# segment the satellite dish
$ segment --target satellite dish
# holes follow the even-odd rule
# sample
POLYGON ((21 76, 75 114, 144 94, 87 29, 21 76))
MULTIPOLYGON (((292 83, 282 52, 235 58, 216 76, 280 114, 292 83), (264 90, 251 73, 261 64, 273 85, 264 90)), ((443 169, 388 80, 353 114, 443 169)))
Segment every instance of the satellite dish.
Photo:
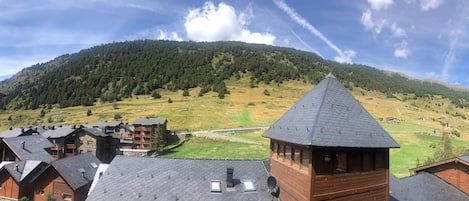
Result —
POLYGON ((272 191, 276 188, 277 184, 277 182, 275 178, 276 177, 270 176, 269 176, 267 180, 267 184, 268 188, 272 191))

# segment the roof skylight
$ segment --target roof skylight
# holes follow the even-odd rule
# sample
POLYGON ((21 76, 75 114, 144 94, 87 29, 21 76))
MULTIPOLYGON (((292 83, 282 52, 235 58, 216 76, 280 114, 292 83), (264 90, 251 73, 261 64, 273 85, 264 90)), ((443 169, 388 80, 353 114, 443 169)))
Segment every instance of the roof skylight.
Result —
POLYGON ((221 181, 217 180, 212 180, 210 183, 210 188, 211 192, 221 192, 221 181))
POLYGON ((256 191, 256 189, 254 185, 254 182, 252 181, 245 181, 243 182, 244 186, 245 192, 256 191))

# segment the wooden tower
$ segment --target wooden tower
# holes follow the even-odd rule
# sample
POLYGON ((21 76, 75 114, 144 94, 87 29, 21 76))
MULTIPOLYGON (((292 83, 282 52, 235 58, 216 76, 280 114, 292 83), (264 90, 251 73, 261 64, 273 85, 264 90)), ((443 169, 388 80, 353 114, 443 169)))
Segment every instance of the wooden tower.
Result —
POLYGON ((334 76, 330 74, 302 98, 262 135, 271 139, 270 164, 270 174, 277 179, 280 190, 280 200, 389 200, 389 148, 398 148, 399 145, 378 123, 334 76))

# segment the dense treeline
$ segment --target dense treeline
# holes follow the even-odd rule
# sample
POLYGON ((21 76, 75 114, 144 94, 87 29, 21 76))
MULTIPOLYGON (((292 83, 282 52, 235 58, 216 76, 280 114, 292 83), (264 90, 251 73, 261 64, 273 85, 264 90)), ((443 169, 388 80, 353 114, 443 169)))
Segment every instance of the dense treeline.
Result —
POLYGON ((54 60, 46 63, 36 65, 24 70, 20 80, 8 80, 3 83, 3 89, 9 89, 7 97, 3 99, 0 106, 4 109, 16 109, 20 108, 35 109, 44 106, 56 105, 63 107, 82 105, 86 106, 93 105, 95 101, 111 102, 137 95, 150 94, 159 94, 157 90, 185 90, 196 87, 202 87, 200 95, 212 91, 217 92, 221 99, 229 92, 225 84, 225 80, 231 78, 239 79, 243 75, 250 75, 252 84, 265 83, 281 83, 288 80, 296 80, 311 83, 318 83, 327 73, 331 72, 348 87, 360 87, 367 90, 376 90, 387 94, 400 93, 414 94, 418 97, 424 97, 434 95, 441 95, 450 99, 459 107, 468 106, 469 94, 463 92, 451 90, 441 84, 432 84, 416 80, 410 80, 397 74, 390 74, 367 66, 359 65, 341 64, 325 60, 314 54, 287 48, 231 42, 221 42, 203 43, 143 40, 142 41, 122 42, 102 45, 81 51, 75 54, 61 56, 54 60), (9 83, 15 83, 13 88, 9 83))

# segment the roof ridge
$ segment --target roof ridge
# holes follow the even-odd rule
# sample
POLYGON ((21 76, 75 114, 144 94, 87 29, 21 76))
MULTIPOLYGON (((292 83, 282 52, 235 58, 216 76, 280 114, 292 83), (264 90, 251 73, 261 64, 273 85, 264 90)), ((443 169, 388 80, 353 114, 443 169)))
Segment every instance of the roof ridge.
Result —
MULTIPOLYGON (((315 115, 314 121, 312 125, 314 125, 313 126, 309 132, 312 134, 310 136, 309 134, 311 144, 315 144, 313 142, 314 128, 318 125, 316 125, 319 120, 319 118, 318 118, 321 112, 321 110, 324 104, 324 101, 326 97, 327 96, 323 95, 321 98, 321 100, 319 106, 318 111, 315 115)), ((326 78, 327 79, 326 81, 328 81, 324 84, 326 84, 326 88, 325 86, 323 93, 324 95, 326 91, 327 91, 330 86, 330 79, 328 79, 327 78, 336 78, 330 73, 331 76, 328 75, 326 78)), ((317 87, 317 86, 318 85, 314 86, 317 87)))

